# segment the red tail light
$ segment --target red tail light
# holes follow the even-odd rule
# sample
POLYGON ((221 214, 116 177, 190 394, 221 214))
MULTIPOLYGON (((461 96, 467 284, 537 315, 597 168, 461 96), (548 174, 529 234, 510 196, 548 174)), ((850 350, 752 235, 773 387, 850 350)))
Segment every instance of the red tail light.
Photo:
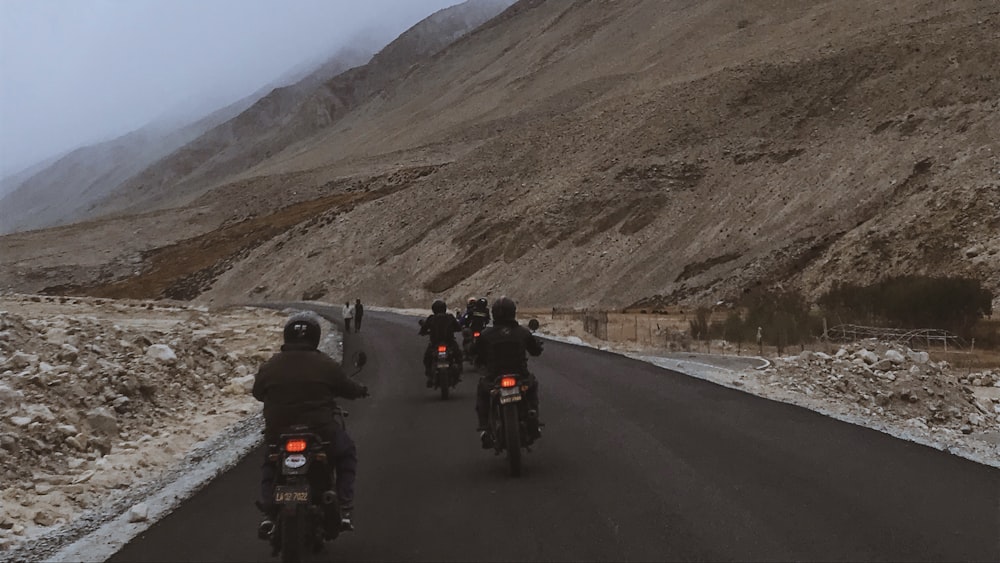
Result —
POLYGON ((480 336, 480 332, 474 332, 473 335, 474 338, 478 338, 480 336))
POLYGON ((439 345, 437 349, 437 350, 439 353, 444 352, 446 352, 447 348, 445 345, 439 345))
POLYGON ((306 450, 307 442, 305 439, 298 438, 294 438, 286 441, 285 446, 285 451, 291 453, 302 452, 306 450))
POLYGON ((517 379, 514 377, 502 377, 501 382, 501 387, 506 388, 515 387, 517 384, 517 379))

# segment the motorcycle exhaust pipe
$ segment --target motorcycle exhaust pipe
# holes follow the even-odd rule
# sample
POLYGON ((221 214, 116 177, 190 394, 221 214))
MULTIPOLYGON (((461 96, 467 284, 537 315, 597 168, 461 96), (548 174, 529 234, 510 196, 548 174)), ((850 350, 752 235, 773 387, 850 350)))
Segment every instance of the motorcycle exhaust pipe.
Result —
POLYGON ((327 490, 322 493, 321 499, 324 504, 334 504, 337 500, 337 495, 335 491, 331 490, 327 490))

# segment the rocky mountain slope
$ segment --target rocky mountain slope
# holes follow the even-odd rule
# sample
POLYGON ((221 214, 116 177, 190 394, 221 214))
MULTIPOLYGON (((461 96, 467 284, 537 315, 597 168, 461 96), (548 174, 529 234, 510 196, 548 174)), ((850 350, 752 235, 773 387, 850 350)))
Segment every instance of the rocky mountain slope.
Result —
POLYGON ((76 222, 88 216, 92 202, 103 197, 121 182, 136 174, 161 157, 190 142, 205 130, 242 112, 253 99, 244 99, 195 122, 181 127, 164 123, 154 123, 109 141, 76 149, 20 181, 0 202, 0 232, 7 233, 49 227, 76 222))
POLYGON ((1000 6, 985 0, 749 3, 735 0, 578 2, 525 0, 413 67, 339 105, 333 78, 312 106, 269 103, 266 123, 254 112, 236 118, 246 129, 223 146, 194 144, 182 149, 199 157, 147 171, 148 189, 162 210, 131 217, 125 237, 106 223, 0 239, 9 248, 0 285, 20 290, 140 297, 170 296, 212 302, 349 296, 387 305, 426 304, 434 295, 457 301, 471 294, 511 293, 527 305, 616 307, 714 302, 762 285, 794 286, 814 298, 836 281, 867 282, 889 274, 957 274, 977 277, 1000 295, 1000 77, 993 62, 1000 57, 1000 6), (82 234, 103 253, 100 259, 66 251, 82 234), (318 108, 334 109, 335 119, 316 119, 318 108))
MULTIPOLYGON (((177 125, 174 118, 157 120, 140 129, 105 142, 78 148, 52 162, 34 167, 29 176, 20 175, 10 180, 17 183, 0 201, 0 233, 6 233, 57 226, 86 220, 108 213, 100 201, 113 198, 117 188, 155 163, 192 142, 206 132, 237 117, 275 86, 271 85, 187 124, 177 125)), ((316 81, 331 77, 364 62, 371 54, 345 47, 328 61, 306 73, 299 72, 294 81, 304 87, 314 87, 316 81)))
POLYGON ((125 210, 134 212, 148 209, 153 206, 169 206, 188 201, 220 182, 228 182, 260 162, 330 126, 359 103, 376 95, 384 87, 414 66, 489 19, 510 4, 513 0, 473 0, 439 12, 425 19, 392 42, 365 64, 330 72, 331 68, 323 68, 290 86, 273 90, 239 115, 206 132, 180 150, 158 162, 107 195, 99 205, 106 212, 125 210))

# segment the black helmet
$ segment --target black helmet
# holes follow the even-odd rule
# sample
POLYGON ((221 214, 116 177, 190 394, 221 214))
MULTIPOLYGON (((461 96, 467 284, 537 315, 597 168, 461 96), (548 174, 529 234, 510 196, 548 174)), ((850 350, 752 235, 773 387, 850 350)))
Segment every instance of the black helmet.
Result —
POLYGON ((514 301, 508 297, 504 296, 494 301, 492 312, 493 319, 502 321, 507 320, 514 320, 516 313, 516 305, 514 301))
POLYGON ((445 301, 440 299, 436 299, 433 303, 431 308, 433 313, 437 314, 441 314, 447 312, 447 307, 445 301))
POLYGON ((284 344, 306 345, 315 350, 319 345, 321 334, 321 329, 317 314, 310 312, 299 312, 290 317, 284 327, 283 334, 284 344))
POLYGON ((485 297, 480 297, 476 302, 478 306, 479 307, 483 309, 488 309, 489 306, 488 301, 485 297))

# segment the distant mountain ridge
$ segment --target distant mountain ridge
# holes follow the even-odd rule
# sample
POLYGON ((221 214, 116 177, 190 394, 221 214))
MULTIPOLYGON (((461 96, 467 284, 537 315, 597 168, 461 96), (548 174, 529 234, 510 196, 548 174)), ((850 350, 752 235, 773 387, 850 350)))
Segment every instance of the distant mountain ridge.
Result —
POLYGON ((219 182, 240 174, 292 145, 325 129, 353 108, 402 76, 419 62, 427 59, 512 4, 514 0, 471 0, 439 11, 410 28, 372 57, 367 64, 336 73, 322 69, 292 85, 273 90, 238 115, 208 131, 121 185, 99 202, 102 212, 139 212, 165 204, 173 205, 192 200, 219 182))
POLYGON ((76 149, 40 169, 36 169, 30 177, 23 179, 15 189, 0 200, 0 233, 5 233, 67 224, 87 218, 87 212, 92 202, 105 196, 119 184, 137 173, 162 156, 186 144, 217 123, 229 119, 250 105, 252 98, 245 98, 183 127, 173 127, 160 123, 155 123, 108 141, 76 149))
MULTIPOLYGON (((92 218, 102 211, 95 203, 111 196, 115 189, 162 158, 187 145, 211 129, 238 116, 274 87, 269 86, 185 125, 175 125, 169 120, 157 120, 141 128, 111 140, 75 149, 60 157, 47 160, 3 181, 10 192, 0 196, 0 234, 63 225, 92 218)), ((369 59, 370 53, 346 47, 317 68, 296 73, 303 83, 325 80, 369 59)))

